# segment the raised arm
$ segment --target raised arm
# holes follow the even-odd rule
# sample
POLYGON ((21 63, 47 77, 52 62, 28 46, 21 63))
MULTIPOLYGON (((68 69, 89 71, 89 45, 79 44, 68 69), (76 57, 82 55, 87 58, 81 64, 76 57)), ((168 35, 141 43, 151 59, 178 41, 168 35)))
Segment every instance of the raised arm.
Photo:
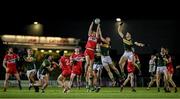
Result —
POLYGON ((100 24, 97 25, 96 34, 96 38, 99 38, 99 34, 100 24))
POLYGON ((122 32, 122 25, 120 23, 118 26, 118 33, 122 39, 124 36, 124 34, 122 32))
POLYGON ((92 20, 90 27, 89 28, 88 34, 89 36, 92 32, 92 28, 94 23, 93 22, 92 20))
POLYGON ((99 33, 101 41, 103 41, 103 42, 108 44, 110 43, 105 40, 107 39, 104 39, 102 35, 101 28, 99 26, 99 33))

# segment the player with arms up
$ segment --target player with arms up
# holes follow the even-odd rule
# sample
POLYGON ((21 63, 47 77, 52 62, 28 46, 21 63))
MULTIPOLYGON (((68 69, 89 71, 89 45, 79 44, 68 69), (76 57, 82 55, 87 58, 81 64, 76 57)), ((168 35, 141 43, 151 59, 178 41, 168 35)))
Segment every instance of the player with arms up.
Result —
POLYGON ((133 65, 137 67, 139 66, 135 63, 135 57, 133 53, 133 46, 135 45, 141 47, 145 46, 144 45, 144 44, 136 42, 133 42, 132 37, 131 39, 131 35, 128 31, 124 36, 124 33, 122 33, 122 27, 123 23, 121 21, 118 27, 118 32, 123 41, 124 49, 125 50, 123 55, 121 57, 119 62, 119 66, 121 70, 122 74, 122 76, 126 75, 124 73, 124 66, 127 60, 130 62, 132 62, 132 66, 133 65))
POLYGON ((113 75, 110 69, 111 68, 117 75, 120 81, 121 76, 120 78, 120 74, 118 70, 114 65, 110 56, 110 48, 111 48, 110 44, 111 40, 110 37, 103 38, 101 30, 101 28, 99 28, 100 40, 101 38, 102 43, 100 47, 101 51, 101 59, 103 66, 107 72, 112 82, 112 84, 114 87, 116 83, 113 75))
POLYGON ((86 84, 89 90, 91 86, 92 87, 93 70, 93 64, 94 60, 95 52, 94 52, 96 47, 97 41, 99 37, 98 29, 99 27, 99 22, 96 30, 97 31, 92 30, 94 22, 92 22, 89 28, 88 35, 88 40, 85 47, 86 49, 84 53, 85 59, 86 61, 85 68, 86 84))

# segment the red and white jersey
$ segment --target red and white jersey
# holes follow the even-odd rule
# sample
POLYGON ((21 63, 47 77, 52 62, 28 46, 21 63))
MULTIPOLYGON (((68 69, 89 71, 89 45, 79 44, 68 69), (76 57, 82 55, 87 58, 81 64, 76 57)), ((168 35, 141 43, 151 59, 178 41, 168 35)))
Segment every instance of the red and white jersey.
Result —
POLYGON ((97 40, 98 40, 96 36, 96 34, 90 34, 88 38, 88 40, 86 44, 86 48, 96 49, 94 48, 96 48, 97 40))
POLYGON ((62 71, 67 70, 71 70, 70 61, 70 57, 68 57, 62 56, 59 61, 61 64, 60 63, 62 70, 62 71))
POLYGON ((14 54, 6 54, 4 58, 4 59, 6 62, 7 67, 16 66, 16 59, 20 57, 18 55, 13 53, 14 54))
POLYGON ((170 62, 168 63, 167 64, 167 68, 168 72, 173 73, 174 73, 174 70, 172 60, 170 55, 167 55, 167 57, 170 62))
POLYGON ((77 54, 73 53, 71 56, 71 59, 77 61, 76 64, 73 65, 77 65, 82 66, 82 62, 84 55, 80 53, 81 54, 77 54))

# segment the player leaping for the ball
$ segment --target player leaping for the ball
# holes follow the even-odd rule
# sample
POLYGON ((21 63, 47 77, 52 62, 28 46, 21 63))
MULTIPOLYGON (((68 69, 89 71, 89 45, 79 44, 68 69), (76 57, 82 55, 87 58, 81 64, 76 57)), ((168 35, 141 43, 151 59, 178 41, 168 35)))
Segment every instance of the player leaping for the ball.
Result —
POLYGON ((99 24, 98 25, 96 31, 92 30, 92 29, 94 22, 92 22, 89 28, 88 35, 88 40, 85 47, 86 49, 84 53, 86 61, 85 68, 86 84, 88 83, 88 86, 87 86, 90 91, 90 87, 92 87, 93 70, 93 65, 95 52, 94 52, 96 47, 97 41, 99 34, 98 32, 99 24))
POLYGON ((107 72, 112 82, 112 86, 115 86, 116 83, 113 75, 110 69, 111 68, 117 75, 120 81, 121 76, 120 78, 120 73, 116 67, 114 65, 110 56, 110 55, 109 51, 111 47, 110 44, 111 40, 110 37, 103 38, 101 30, 101 28, 99 28, 100 40, 101 38, 102 43, 100 47, 101 51, 101 59, 103 66, 107 72))
POLYGON ((121 71, 122 78, 123 77, 125 76, 124 71, 124 66, 127 60, 130 60, 128 61, 133 63, 131 64, 135 66, 138 67, 136 63, 135 62, 135 58, 133 52, 133 46, 135 45, 141 47, 145 46, 144 45, 144 44, 136 42, 133 42, 132 37, 131 39, 131 35, 128 31, 125 35, 122 33, 122 24, 123 24, 121 21, 118 27, 118 32, 123 41, 124 49, 125 50, 123 55, 121 57, 119 62, 119 66, 121 71))

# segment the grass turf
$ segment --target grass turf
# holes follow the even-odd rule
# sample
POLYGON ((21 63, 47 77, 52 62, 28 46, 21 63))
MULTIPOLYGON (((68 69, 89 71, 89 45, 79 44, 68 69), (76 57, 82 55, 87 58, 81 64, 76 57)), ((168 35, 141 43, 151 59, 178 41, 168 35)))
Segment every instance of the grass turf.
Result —
POLYGON ((126 87, 124 88, 123 92, 120 92, 120 88, 118 87, 102 87, 99 93, 91 92, 87 92, 85 88, 81 88, 80 90, 75 88, 72 89, 70 93, 64 94, 62 91, 64 90, 61 88, 56 88, 48 87, 42 95, 41 91, 41 89, 39 93, 35 93, 33 87, 29 92, 28 88, 24 88, 21 90, 17 89, 19 88, 14 88, 10 87, 12 88, 8 88, 7 92, 3 92, 3 89, 2 87, 0 91, 0 99, 13 98, 26 98, 30 99, 33 98, 43 98, 41 99, 48 98, 58 98, 75 99, 84 98, 93 99, 97 98, 99 99, 110 98, 108 99, 117 98, 143 98, 152 98, 157 99, 161 98, 165 99, 170 98, 180 98, 180 93, 178 92, 176 93, 175 94, 173 89, 171 93, 165 93, 163 89, 164 88, 161 88, 161 92, 157 92, 157 90, 156 88, 152 88, 148 91, 147 92, 146 88, 136 88, 137 92, 132 92, 130 88, 126 87))

